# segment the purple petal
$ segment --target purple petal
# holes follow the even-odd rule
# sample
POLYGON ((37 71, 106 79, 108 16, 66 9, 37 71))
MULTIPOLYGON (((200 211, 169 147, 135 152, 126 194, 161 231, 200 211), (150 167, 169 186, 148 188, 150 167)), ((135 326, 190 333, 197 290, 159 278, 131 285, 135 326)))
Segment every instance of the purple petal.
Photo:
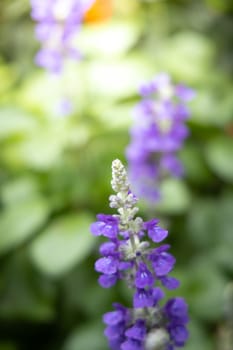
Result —
POLYGON ((186 342, 189 337, 189 333, 185 326, 179 325, 175 325, 177 326, 172 327, 170 331, 171 338, 172 338, 175 343, 176 346, 180 347, 184 346, 186 342))
POLYGON ((141 342, 136 340, 130 339, 129 339, 122 343, 122 344, 120 348, 122 350, 142 350, 144 349, 141 342))
POLYGON ((114 259, 114 258, 110 256, 108 257, 104 257, 97 260, 95 264, 95 270, 98 272, 100 272, 106 275, 111 275, 116 273, 118 268, 118 260, 114 259))
POLYGON ((139 267, 136 273, 135 280, 135 286, 138 288, 144 288, 148 286, 152 286, 154 283, 154 278, 152 274, 145 264, 144 263, 140 263, 139 267))
POLYGON ((152 290, 138 289, 137 290, 134 295, 134 297, 133 304, 135 308, 140 308, 149 307, 153 306, 154 302, 154 300, 152 290))
POLYGON ((175 259, 172 255, 166 252, 162 252, 152 263, 152 265, 154 269, 157 276, 164 276, 166 275, 172 270, 176 260, 175 259))
POLYGON ((124 312, 120 310, 115 310, 117 311, 112 311, 104 314, 103 317, 103 322, 108 325, 112 326, 116 326, 117 325, 121 322, 124 321, 124 316, 125 318, 124 312))
POLYGON ((109 288, 116 284, 117 280, 118 279, 117 274, 112 274, 114 275, 101 275, 98 279, 99 284, 104 288, 109 288))
POLYGON ((131 327, 126 330, 125 335, 129 338, 141 341, 143 341, 146 335, 146 330, 145 321, 143 320, 137 320, 134 326, 131 327))
POLYGON ((176 289, 180 286, 180 282, 176 278, 169 276, 164 277, 160 278, 161 282, 162 282, 163 286, 170 290, 176 289))
POLYGON ((101 245, 99 250, 100 254, 104 256, 113 255, 116 253, 117 245, 115 243, 111 242, 106 242, 101 245))
POLYGON ((176 95, 182 100, 186 102, 192 100, 195 96, 196 94, 194 90, 185 86, 180 84, 181 85, 177 85, 175 91, 176 95))

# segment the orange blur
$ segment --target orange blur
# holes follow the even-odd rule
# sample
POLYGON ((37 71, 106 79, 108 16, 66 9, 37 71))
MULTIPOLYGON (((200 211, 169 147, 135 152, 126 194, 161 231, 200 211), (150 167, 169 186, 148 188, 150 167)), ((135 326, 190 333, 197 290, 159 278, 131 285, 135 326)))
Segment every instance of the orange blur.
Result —
POLYGON ((113 13, 113 0, 96 0, 92 6, 86 13, 84 18, 84 22, 101 22, 107 20, 111 18, 113 13))

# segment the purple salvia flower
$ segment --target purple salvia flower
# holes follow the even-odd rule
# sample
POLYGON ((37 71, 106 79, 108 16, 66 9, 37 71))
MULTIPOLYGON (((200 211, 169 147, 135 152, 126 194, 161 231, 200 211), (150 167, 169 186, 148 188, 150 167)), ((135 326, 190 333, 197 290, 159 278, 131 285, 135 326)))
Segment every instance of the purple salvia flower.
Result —
POLYGON ((129 182, 125 168, 119 160, 115 160, 112 165, 112 187, 116 194, 110 196, 110 207, 117 209, 117 214, 112 215, 98 214, 96 222, 91 225, 91 231, 94 236, 103 236, 108 240, 101 244, 99 251, 102 256, 95 262, 95 270, 101 274, 98 280, 100 285, 104 288, 109 288, 116 284, 118 279, 125 280, 129 287, 134 290, 132 307, 128 309, 119 304, 114 305, 115 311, 109 312, 104 315, 103 320, 106 325, 104 333, 108 340, 111 350, 173 350, 184 345, 188 337, 186 325, 188 321, 187 305, 182 298, 175 298, 168 300, 162 307, 161 302, 165 296, 163 288, 171 290, 178 288, 180 282, 169 274, 175 265, 175 259, 169 252, 170 246, 166 244, 157 245, 168 236, 168 231, 159 226, 159 220, 155 219, 144 222, 141 218, 136 216, 138 211, 136 198, 130 190, 129 182))
POLYGON ((77 34, 81 28, 84 16, 86 12, 96 0, 31 0, 31 16, 33 20, 37 22, 35 30, 37 39, 41 42, 42 46, 35 59, 37 64, 55 73, 59 73, 62 69, 65 57, 68 57, 76 60, 81 58, 81 54, 76 48, 75 41, 77 34))
POLYGON ((152 273, 151 272, 147 267, 145 263, 141 262, 140 261, 135 277, 135 286, 138 288, 142 288, 149 287, 154 285, 155 280, 152 273))
POLYGON ((95 267, 96 271, 103 273, 107 275, 111 275, 116 273, 117 272, 118 264, 119 264, 118 260, 111 256, 107 256, 109 257, 104 257, 97 260, 95 264, 95 267))
POLYGON ((129 327, 125 333, 125 335, 129 338, 141 341, 143 341, 146 335, 146 328, 145 321, 143 320, 137 320, 135 324, 130 328, 129 327))
POLYGON ((148 235, 151 240, 156 243, 158 243, 162 241, 167 237, 168 233, 168 231, 158 226, 158 220, 156 219, 154 219, 149 221, 144 224, 145 228, 148 230, 148 235))
POLYGON ((111 215, 108 215, 100 214, 96 216, 99 221, 96 222, 91 225, 91 231, 93 235, 98 236, 102 235, 109 238, 110 239, 114 239, 117 237, 118 231, 118 220, 111 215))
POLYGON ((134 295, 133 304, 134 308, 145 308, 154 306, 154 302, 153 291, 152 289, 137 289, 134 295))
POLYGON ((150 202, 157 202, 160 198, 159 184, 167 176, 179 177, 183 175, 183 166, 177 156, 177 151, 181 149, 185 140, 189 133, 188 129, 185 123, 189 116, 189 111, 186 105, 188 101, 192 100, 195 94, 193 90, 183 85, 173 85, 170 78, 166 73, 161 73, 152 80, 140 87, 139 92, 141 96, 141 100, 137 106, 135 112, 135 120, 130 132, 131 136, 131 141, 127 149, 126 154, 129 165, 129 174, 132 185, 136 194, 150 202))

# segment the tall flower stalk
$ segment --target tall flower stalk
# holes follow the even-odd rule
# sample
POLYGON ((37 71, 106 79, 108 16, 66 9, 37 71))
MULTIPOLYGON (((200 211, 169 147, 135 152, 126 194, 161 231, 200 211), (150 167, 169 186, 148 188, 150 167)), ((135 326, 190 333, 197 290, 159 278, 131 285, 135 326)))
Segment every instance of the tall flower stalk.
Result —
POLYGON ((166 177, 180 177, 183 173, 183 166, 177 155, 177 151, 181 149, 186 138, 189 132, 186 123, 189 116, 189 111, 186 103, 194 97, 194 91, 183 85, 173 85, 170 78, 166 73, 162 73, 140 87, 140 92, 141 99, 136 108, 135 113, 135 119, 131 131, 131 140, 126 152, 126 156, 129 164, 129 176, 135 193, 150 202, 157 202, 160 198, 160 183, 166 177))
POLYGON ((75 42, 77 34, 82 26, 83 20, 86 12, 91 7, 95 0, 31 0, 31 18, 37 22, 36 27, 36 38, 40 41, 42 46, 35 59, 38 65, 47 69, 52 72, 59 73, 62 69, 65 57, 78 60, 82 57, 77 47, 75 42))
POLYGON ((179 286, 179 281, 173 277, 169 275, 173 268, 176 260, 169 252, 170 246, 166 244, 158 245, 168 236, 168 231, 158 226, 159 220, 155 219, 145 222, 138 215, 137 199, 131 191, 127 174, 123 165, 118 159, 112 162, 112 188, 115 194, 110 196, 110 207, 116 209, 117 214, 112 215, 98 214, 96 222, 91 225, 91 231, 93 235, 106 237, 107 241, 101 245, 99 250, 102 257, 95 262, 95 270, 100 273, 99 284, 104 288, 110 288, 121 278, 133 291, 131 308, 129 308, 117 303, 113 305, 114 310, 105 314, 102 319, 106 325, 105 335, 108 339, 109 347, 114 350, 173 350, 177 347, 183 347, 188 337, 188 331, 186 327, 188 319, 186 302, 181 297, 173 298, 163 303, 166 289, 173 290, 179 286))

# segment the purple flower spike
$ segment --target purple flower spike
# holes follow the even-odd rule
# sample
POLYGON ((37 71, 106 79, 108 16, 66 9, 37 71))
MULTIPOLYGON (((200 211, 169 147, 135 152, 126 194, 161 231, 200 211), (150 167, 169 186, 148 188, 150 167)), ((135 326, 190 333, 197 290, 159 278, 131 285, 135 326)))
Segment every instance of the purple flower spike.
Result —
MULTIPOLYGON (((130 190, 129 182, 125 168, 119 160, 114 160, 112 167, 112 179, 111 184, 115 194, 110 196, 110 207, 116 209, 117 214, 113 216, 101 214, 97 215, 97 221, 90 226, 93 235, 106 237, 106 242, 102 243, 99 250, 102 257, 97 260, 95 264, 96 271, 101 273, 98 280, 100 285, 104 288, 109 288, 115 285, 119 279, 125 281, 128 287, 133 289, 133 306, 129 309, 119 304, 114 304, 114 311, 106 313, 102 318, 106 326, 104 333, 108 340, 109 348, 113 350, 147 350, 151 349, 174 350, 185 345, 188 337, 188 331, 186 327, 188 320, 187 305, 182 298, 173 298, 164 303, 165 294, 164 289, 174 290, 180 285, 178 280, 168 275, 175 265, 175 258, 169 253, 170 245, 166 244, 156 245, 168 236, 168 231, 158 226, 159 220, 155 219, 144 222, 142 218, 136 216, 138 211, 136 198, 130 190)), ((157 89, 156 83, 148 89, 157 89)), ((166 87, 166 79, 161 77, 166 87)))
POLYGON ((42 47, 36 57, 36 63, 52 72, 58 73, 62 70, 64 61, 67 58, 78 60, 80 60, 81 56, 75 45, 75 38, 81 27, 86 12, 96 0, 31 0, 31 18, 37 22, 35 30, 37 39, 41 42, 42 47))
POLYGON ((163 179, 170 177, 179 177, 183 175, 183 167, 177 156, 177 152, 182 148, 183 144, 189 133, 185 123, 190 114, 186 104, 193 98, 195 94, 193 90, 183 85, 173 85, 170 78, 166 73, 161 73, 150 81, 142 85, 139 90, 141 99, 135 109, 135 116, 133 125, 130 132, 131 140, 126 152, 126 156, 129 164, 129 176, 136 195, 142 197, 149 203, 155 203, 159 201, 161 197, 160 192, 160 184, 163 179))

